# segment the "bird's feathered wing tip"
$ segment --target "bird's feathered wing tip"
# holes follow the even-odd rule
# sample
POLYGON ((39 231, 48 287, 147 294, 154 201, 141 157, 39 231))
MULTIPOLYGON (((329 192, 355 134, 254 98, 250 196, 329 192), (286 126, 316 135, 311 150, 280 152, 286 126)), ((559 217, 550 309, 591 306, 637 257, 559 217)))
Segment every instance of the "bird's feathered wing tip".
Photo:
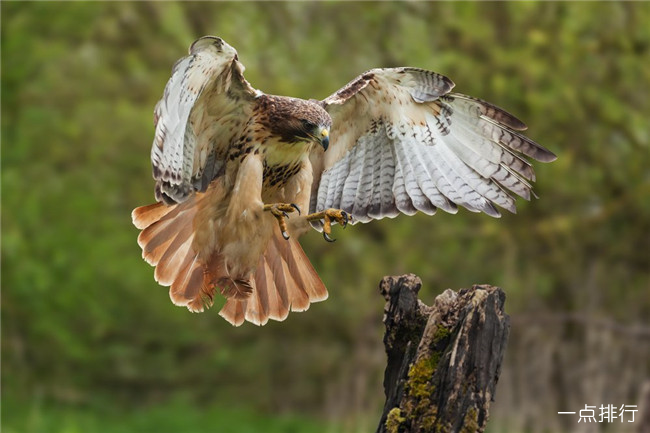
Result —
POLYGON ((240 326, 245 320, 260 326, 267 323, 269 319, 283 321, 288 315, 290 311, 304 311, 308 309, 311 302, 318 302, 327 299, 328 292, 298 242, 292 238, 287 241, 281 235, 277 228, 264 253, 260 258, 255 274, 250 282, 252 292, 248 298, 230 297, 219 313, 222 317, 235 326, 240 326))
POLYGON ((327 153, 317 150, 310 155, 312 166, 320 168, 315 174, 309 211, 316 212, 330 208, 339 208, 351 214, 354 222, 365 222, 386 217, 392 218, 400 214, 412 215, 419 211, 432 216, 438 208, 454 214, 461 205, 472 212, 483 212, 493 217, 501 216, 497 206, 514 213, 516 209, 513 193, 527 200, 535 196, 532 187, 535 177, 533 167, 526 157, 545 162, 556 160, 555 155, 521 133, 527 126, 513 115, 491 103, 459 93, 451 93, 453 82, 440 74, 413 68, 372 69, 358 77, 321 102, 332 118, 331 143, 327 153))

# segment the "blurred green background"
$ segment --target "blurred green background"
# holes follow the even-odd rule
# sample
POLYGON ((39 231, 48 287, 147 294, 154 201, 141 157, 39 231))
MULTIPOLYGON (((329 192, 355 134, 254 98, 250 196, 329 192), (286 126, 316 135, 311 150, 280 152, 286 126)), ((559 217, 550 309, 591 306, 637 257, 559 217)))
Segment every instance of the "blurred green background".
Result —
MULTIPOLYGON (((383 303, 376 286, 383 275, 414 272, 423 278, 422 299, 429 303, 443 290, 487 282, 505 288, 512 321, 511 337, 488 429, 493 432, 576 431, 577 419, 556 412, 581 410, 585 405, 638 404, 642 386, 650 377, 650 3, 48 3, 2 3, 2 428, 4 432, 374 432, 383 401, 383 303), (462 210, 456 215, 402 217, 336 232, 337 244, 326 244, 316 232, 303 238, 306 250, 330 291, 330 299, 281 323, 233 328, 211 310, 198 316, 172 305, 165 290, 153 281, 153 270, 141 258, 130 216, 131 209, 154 200, 149 155, 153 135, 152 111, 174 64, 195 38, 205 34, 219 35, 237 49, 251 85, 268 93, 323 99, 367 68, 407 65, 435 70, 455 80, 458 91, 491 101, 516 114, 530 126, 528 135, 560 156, 554 164, 536 164, 538 200, 518 203, 519 213, 496 220, 462 210)), ((591 424, 588 431, 632 431, 636 424, 591 424)))

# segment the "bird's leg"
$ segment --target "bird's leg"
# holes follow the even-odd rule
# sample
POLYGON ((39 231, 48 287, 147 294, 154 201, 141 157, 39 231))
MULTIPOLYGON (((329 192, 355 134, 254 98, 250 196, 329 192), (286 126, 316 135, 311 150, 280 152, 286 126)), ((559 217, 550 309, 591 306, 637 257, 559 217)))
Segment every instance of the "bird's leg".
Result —
POLYGON ((340 209, 334 209, 330 208, 323 211, 317 212, 306 216, 307 221, 314 221, 323 220, 323 236, 326 241, 331 242, 336 241, 330 237, 331 231, 331 225, 332 221, 338 222, 344 229, 352 218, 351 215, 340 209))
POLYGON ((262 207, 264 211, 269 211, 277 220, 283 237, 287 240, 290 238, 287 232, 287 226, 285 218, 288 218, 288 212, 297 211, 300 216, 301 212, 300 209, 296 204, 278 203, 272 204, 266 204, 262 207))

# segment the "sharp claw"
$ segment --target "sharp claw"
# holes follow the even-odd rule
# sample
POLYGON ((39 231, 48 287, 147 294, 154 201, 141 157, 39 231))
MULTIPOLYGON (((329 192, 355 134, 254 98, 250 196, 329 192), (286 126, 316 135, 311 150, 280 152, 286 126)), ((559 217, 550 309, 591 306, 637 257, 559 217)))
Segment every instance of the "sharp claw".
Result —
POLYGON ((294 208, 298 213, 299 217, 301 215, 301 211, 299 207, 296 204, 292 203, 289 205, 294 208))
POLYGON ((285 218, 289 218, 289 216, 287 212, 283 211, 282 210, 282 214, 285 218))
POLYGON ((342 227, 345 229, 347 226, 349 221, 349 217, 347 212, 343 211, 342 213, 343 219, 342 227))
POLYGON ((329 242, 334 242, 337 240, 335 239, 330 238, 330 236, 325 232, 323 232, 323 236, 326 241, 329 242))
POLYGON ((286 231, 282 231, 282 235, 285 240, 289 240, 290 238, 290 237, 286 231))

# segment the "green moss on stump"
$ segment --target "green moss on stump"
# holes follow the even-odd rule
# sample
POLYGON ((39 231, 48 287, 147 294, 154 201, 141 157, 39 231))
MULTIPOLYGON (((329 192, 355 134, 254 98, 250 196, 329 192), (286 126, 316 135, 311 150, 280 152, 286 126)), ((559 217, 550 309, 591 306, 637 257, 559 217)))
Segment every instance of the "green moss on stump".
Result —
POLYGON ((406 388, 408 396, 420 399, 429 396, 433 390, 433 385, 429 382, 435 370, 439 359, 439 353, 438 356, 433 356, 426 358, 422 358, 410 366, 408 373, 408 379, 406 384, 406 388))
POLYGON ((400 427, 406 419, 401 416, 401 411, 397 406, 388 413, 387 418, 385 423, 386 427, 388 433, 398 433, 400 427))
POLYGON ((436 332, 433 339, 433 344, 437 346, 438 344, 451 335, 451 331, 440 324, 439 325, 438 323, 436 332))
POLYGON ((432 431, 437 421, 437 410, 430 398, 434 391, 435 387, 431 380, 437 366, 440 356, 439 352, 433 352, 430 357, 426 357, 419 360, 412 365, 409 370, 406 386, 407 399, 404 408, 409 418, 419 419, 419 423, 425 431, 432 431))
POLYGON ((472 407, 468 409, 468 410, 463 420, 463 426, 459 433, 475 433, 479 431, 478 417, 478 413, 476 408, 472 407))
POLYGON ((438 425, 438 419, 437 408, 431 398, 435 391, 435 386, 433 382, 433 376, 451 335, 451 331, 438 323, 436 331, 431 341, 430 352, 427 356, 422 357, 410 366, 405 386, 406 400, 403 406, 403 412, 399 412, 401 419, 416 419, 421 431, 432 432, 443 432, 445 429, 438 425))

